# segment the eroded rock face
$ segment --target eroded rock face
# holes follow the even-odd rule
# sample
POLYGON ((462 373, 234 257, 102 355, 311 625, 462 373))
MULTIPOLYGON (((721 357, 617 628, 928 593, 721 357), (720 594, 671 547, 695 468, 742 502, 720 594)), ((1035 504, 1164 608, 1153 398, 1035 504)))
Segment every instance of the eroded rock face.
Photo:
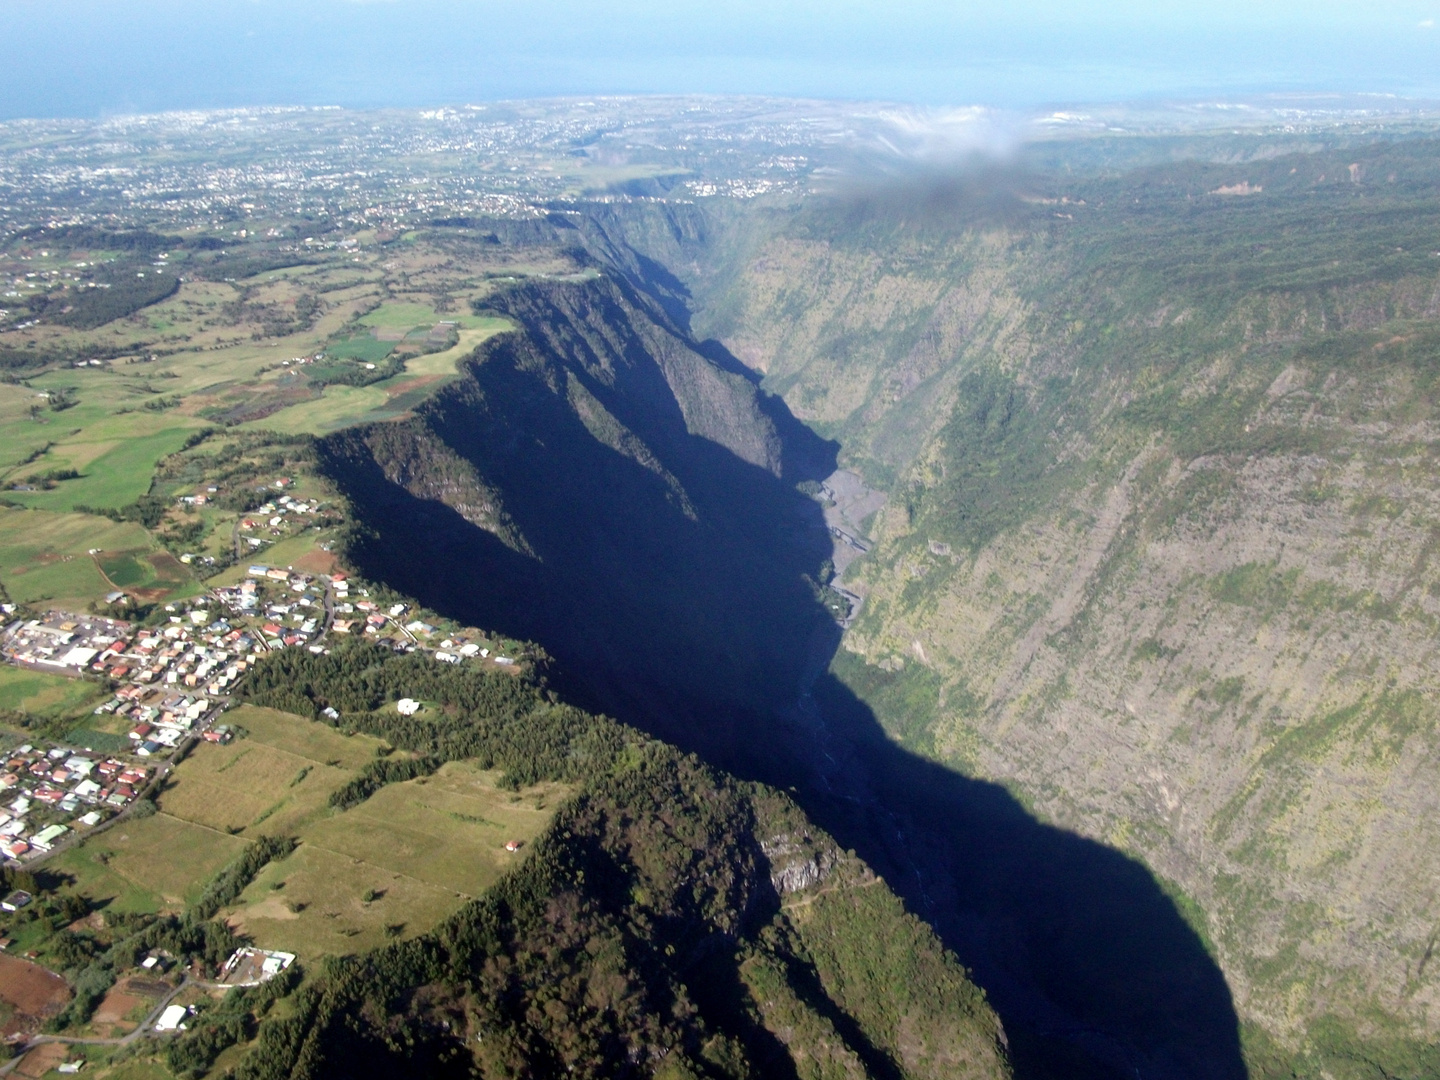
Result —
POLYGON ((1375 238, 1376 221, 1356 201, 1335 201, 1309 243, 1288 230, 1284 203, 1200 214, 1179 169, 1088 190, 1089 206, 1110 199, 1112 214, 1080 211, 1064 232, 999 223, 952 227, 812 212, 803 226, 756 229, 723 275, 696 274, 697 324, 766 374, 796 412, 841 435, 844 462, 891 497, 871 528, 878 547, 848 571, 844 585, 867 598, 835 665, 908 747, 1022 792, 1041 817, 1138 856, 1187 897, 1180 904, 1219 957, 1243 1018, 1274 1038, 1284 1054, 1378 1053, 1397 1070, 1440 1032, 1440 974, 1431 963, 1440 814, 1431 774, 1440 762, 1439 568, 1434 557, 1440 506, 1440 418, 1433 373, 1440 334, 1440 291, 1433 268, 1407 255, 1417 238, 1440 236, 1429 195, 1397 200, 1386 258, 1374 263, 1343 256, 1375 238), (1126 216, 1124 201, 1170 184, 1175 197, 1158 217, 1126 216))
MULTIPOLYGON (((1199 940, 1139 866, 1096 845, 1039 824, 1000 788, 973 783, 889 744, 864 708, 842 723, 815 704, 841 632, 823 589, 838 530, 858 529, 882 499, 835 469, 832 449, 752 387, 704 377, 704 384, 747 391, 718 412, 764 425, 729 445, 699 432, 661 353, 687 345, 683 334, 611 280, 552 284, 508 309, 523 331, 491 339, 465 366, 464 374, 403 422, 330 436, 318 448, 325 469, 349 498, 357 521, 348 553, 367 572, 462 620, 540 642, 569 682, 602 708, 704 757, 791 791, 812 819, 859 855, 840 858, 795 824, 756 830, 777 840, 764 889, 801 913, 825 910, 846 919, 881 900, 871 864, 933 928, 911 924, 914 939, 935 933, 1006 996, 997 1009, 1006 1027, 1064 1062, 1074 1054, 1122 1071, 1229 1080, 1240 1061, 1229 994, 1199 940), (776 467, 745 454, 785 432, 776 467), (483 504, 500 509, 479 522, 467 508, 483 504)), ((877 940, 834 961, 864 966, 885 958, 873 981, 899 980, 907 945, 877 940)), ((925 1045, 946 1046, 941 1015, 916 996, 925 1045)), ((702 371, 698 344, 682 362, 702 371)))
POLYGON ((819 844, 809 836, 786 833, 773 836, 761 841, 761 849, 770 863, 770 880, 773 887, 782 897, 814 887, 824 882, 837 861, 837 854, 832 845, 819 844))

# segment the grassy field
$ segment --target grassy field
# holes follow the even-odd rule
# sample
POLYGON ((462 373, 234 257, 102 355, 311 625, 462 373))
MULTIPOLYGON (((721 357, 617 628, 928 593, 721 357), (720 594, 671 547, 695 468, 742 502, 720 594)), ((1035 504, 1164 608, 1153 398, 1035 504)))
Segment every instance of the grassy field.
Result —
POLYGON ((79 717, 85 716, 108 695, 96 684, 77 679, 0 664, 0 709, 8 709, 48 717, 70 716, 79 717))
POLYGON ((249 733, 227 746, 201 745, 176 769, 159 800, 161 815, 122 827, 130 839, 119 843, 114 830, 64 857, 64 869, 77 876, 88 895, 112 895, 129 909, 158 906, 194 890, 249 838, 267 834, 295 836, 302 846, 290 858, 266 868, 227 916, 264 945, 311 956, 370 948, 393 936, 419 934, 491 885, 524 854, 504 851, 506 840, 529 841, 544 827, 566 790, 549 784, 515 793, 495 787, 496 774, 465 763, 450 763, 433 776, 384 788, 366 802, 343 813, 328 806, 328 795, 374 758, 382 743, 365 735, 345 736, 328 726, 272 710, 243 705, 226 716, 249 733), (207 844, 226 856, 201 867, 194 850, 207 844), (163 862, 151 854, 168 842, 176 852, 163 862), (91 848, 110 853, 103 860, 91 848))
MULTIPOLYGON (((361 734, 347 736, 323 724, 312 722, 280 711, 248 705, 242 705, 226 713, 227 722, 245 727, 250 732, 249 739, 295 755, 349 770, 358 769, 376 756, 376 749, 384 744, 373 737, 361 734)), ((213 747, 223 751, 229 747, 213 747)))
POLYGON ((84 1051, 87 1062, 82 1074, 97 1080, 173 1080, 173 1074, 163 1063, 158 1056, 153 1057, 148 1054, 127 1057, 115 1064, 110 1064, 106 1059, 114 1052, 110 1046, 87 1046, 84 1051))
POLYGON ((359 422, 369 413, 382 407, 388 398, 380 383, 364 387, 333 385, 324 387, 321 397, 290 406, 270 416, 241 425, 243 428, 278 432, 286 434, 322 434, 359 422))
POLYGON ((412 302, 384 303, 374 311, 362 317, 359 321, 366 326, 391 329, 408 329, 422 325, 433 325, 439 321, 452 317, 439 315, 431 306, 412 302))
POLYGON ((466 763, 451 763, 434 777, 386 787, 365 803, 346 812, 320 817, 300 832, 301 847, 290 858, 265 868, 228 916, 264 946, 307 954, 352 952, 374 947, 392 938, 420 934, 492 884, 524 855, 503 850, 507 839, 530 840, 543 828, 564 791, 550 786, 513 793, 494 787, 494 775, 466 763))
POLYGON ((249 834, 294 834, 317 816, 331 813, 325 803, 330 793, 353 776, 357 768, 373 758, 381 742, 363 735, 347 737, 325 726, 271 710, 245 706, 228 713, 226 720, 248 729, 249 735, 228 745, 202 744, 176 771, 159 800, 166 813, 222 831, 249 834))
POLYGON ((118 523, 97 516, 4 508, 0 510, 0 579, 14 602, 38 605, 49 602, 61 607, 82 607, 111 591, 93 558, 86 553, 92 548, 113 551, 152 551, 155 545, 142 526, 132 523, 118 523))
POLYGON ((77 505, 116 508, 129 504, 148 491, 155 468, 160 459, 179 450, 196 425, 172 426, 148 433, 144 430, 116 431, 121 425, 105 424, 107 430, 84 432, 99 438, 59 443, 33 467, 37 469, 74 468, 81 472, 81 477, 59 483, 53 491, 9 492, 7 498, 33 508, 55 510, 70 510, 77 505))
POLYGON ((66 850, 48 866, 74 876, 76 889, 95 903, 105 903, 120 911, 154 911, 163 908, 178 909, 195 900, 204 884, 245 847, 247 841, 162 813, 137 820, 128 820, 76 848, 66 850))
POLYGON ((383 342, 368 334, 363 334, 331 342, 326 348, 326 357, 349 359, 362 362, 377 363, 384 359, 394 348, 395 342, 383 342))
POLYGON ((508 840, 530 841, 543 828, 565 791, 546 785, 515 794, 495 786, 497 773, 482 771, 469 762, 455 762, 445 765, 436 775, 383 788, 366 802, 344 813, 318 821, 305 835, 308 843, 473 897, 494 883, 520 856, 504 851, 508 840))
POLYGON ((453 892, 358 859, 335 853, 304 842, 290 858, 267 866, 242 895, 240 902, 226 917, 263 947, 293 951, 306 960, 321 955, 359 952, 379 946, 394 936, 410 937, 424 932, 465 902, 453 892))

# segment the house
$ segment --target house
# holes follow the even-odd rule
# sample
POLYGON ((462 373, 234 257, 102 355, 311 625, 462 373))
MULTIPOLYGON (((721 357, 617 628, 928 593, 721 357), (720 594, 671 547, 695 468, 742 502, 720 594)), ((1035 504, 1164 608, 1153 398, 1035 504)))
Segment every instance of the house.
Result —
POLYGON ((49 826, 30 838, 30 843, 33 848, 43 851, 48 851, 60 837, 69 831, 68 827, 59 824, 49 826))
POLYGON ((7 856, 12 859, 18 859, 25 855, 30 850, 29 845, 25 841, 16 839, 6 844, 0 846, 0 851, 4 851, 7 856))
POLYGON ((14 912, 18 911, 31 903, 33 899, 32 895, 22 890, 15 890, 0 901, 0 909, 9 912, 14 912))

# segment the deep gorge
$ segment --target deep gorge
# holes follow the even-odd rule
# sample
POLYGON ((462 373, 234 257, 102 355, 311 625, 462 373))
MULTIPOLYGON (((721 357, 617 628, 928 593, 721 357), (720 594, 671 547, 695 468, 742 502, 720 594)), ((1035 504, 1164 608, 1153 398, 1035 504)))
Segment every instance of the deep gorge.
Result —
POLYGON ((442 390, 409 421, 339 433, 320 444, 325 470, 350 500, 359 523, 348 552, 362 570, 448 615, 538 642, 556 658, 559 683, 572 696, 734 772, 790 790, 810 816, 873 866, 976 975, 1004 1022, 1018 1076, 1230 1077, 1244 1075, 1237 1018, 1224 979, 1197 935, 1144 867, 1112 849, 1037 821, 1003 787, 964 776, 895 745, 863 702, 827 670, 841 634, 817 592, 831 545, 816 502, 795 487, 833 472, 839 447, 814 435, 737 362, 690 338, 674 279, 631 259, 585 282, 522 285, 493 302, 522 329, 483 345, 458 382, 442 390))

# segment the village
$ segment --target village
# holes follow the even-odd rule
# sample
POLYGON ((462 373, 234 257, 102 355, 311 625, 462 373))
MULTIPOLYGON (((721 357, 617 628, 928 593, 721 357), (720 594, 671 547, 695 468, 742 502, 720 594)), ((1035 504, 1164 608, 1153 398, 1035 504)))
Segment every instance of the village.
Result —
POLYGON ((47 744, 34 737, 9 749, 1 763, 0 853, 10 866, 32 863, 128 809, 166 770, 158 763, 181 755, 194 741, 229 742, 234 730, 220 721, 239 682, 259 655, 291 647, 324 654, 328 635, 357 635, 405 653, 425 649, 439 662, 456 663, 471 658, 505 667, 516 663, 460 633, 435 642, 437 627, 411 616, 409 604, 378 605, 363 587, 353 594, 346 573, 316 574, 252 563, 238 584, 218 587, 189 601, 164 605, 162 621, 144 626, 104 616, 55 611, 28 620, 16 619, 0 630, 0 657, 13 665, 105 683, 111 695, 94 708, 90 745, 47 744))

